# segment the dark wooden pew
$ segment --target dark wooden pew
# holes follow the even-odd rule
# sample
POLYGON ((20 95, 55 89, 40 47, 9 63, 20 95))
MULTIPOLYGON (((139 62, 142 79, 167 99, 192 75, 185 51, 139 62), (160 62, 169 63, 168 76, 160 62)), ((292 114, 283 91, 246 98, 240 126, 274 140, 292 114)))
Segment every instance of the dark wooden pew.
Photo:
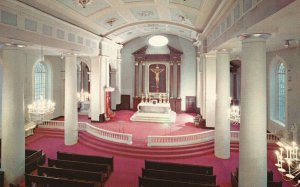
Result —
POLYGON ((54 166, 58 168, 69 169, 86 171, 95 172, 101 172, 104 174, 105 178, 108 178, 111 172, 111 169, 109 165, 105 164, 98 164, 83 162, 72 161, 66 160, 57 160, 48 158, 48 166, 50 167, 54 167, 54 166))
POLYGON ((181 182, 177 181, 165 180, 160 179, 146 178, 145 177, 143 178, 139 177, 139 187, 220 187, 217 185, 205 184, 193 183, 181 182))
POLYGON ((52 177, 37 176, 26 174, 25 174, 25 179, 26 187, 29 187, 33 186, 34 182, 36 184, 45 186, 50 187, 96 187, 97 185, 97 184, 93 182, 80 181, 65 179, 54 178, 52 177))
POLYGON ((187 173, 168 171, 159 170, 145 169, 143 167, 142 172, 142 177, 159 179, 168 180, 178 181, 192 183, 211 184, 216 185, 216 176, 214 175, 206 175, 191 173, 187 173))
POLYGON ((77 170, 66 169, 60 168, 48 167, 44 167, 40 166, 39 168, 38 166, 38 175, 40 176, 44 176, 58 178, 74 179, 79 180, 89 181, 97 183, 97 182, 102 184, 100 185, 103 186, 105 182, 105 175, 101 172, 92 172, 77 170))
POLYGON ((100 164, 106 164, 110 165, 112 172, 114 167, 113 163, 114 157, 107 157, 99 156, 87 155, 77 154, 61 152, 57 152, 57 159, 64 160, 76 161, 83 162, 93 163, 100 164))
POLYGON ((36 169, 39 165, 43 165, 45 162, 45 154, 41 151, 43 150, 27 150, 29 149, 25 150, 25 173, 30 173, 36 169))
POLYGON ((209 166, 204 166, 187 164, 171 163, 165 162, 161 162, 151 161, 145 160, 145 169, 162 170, 187 173, 192 173, 209 175, 213 175, 213 167, 209 166))
MULTIPOLYGON (((238 187, 238 177, 237 172, 231 172, 231 181, 232 187, 238 187)), ((279 182, 273 181, 268 180, 267 183, 267 187, 282 187, 282 183, 281 181, 279 182)), ((271 175, 272 174, 268 174, 268 177, 270 177, 269 179, 271 179, 271 175)), ((272 176, 272 180, 273 180, 273 174, 272 176)))
POLYGON ((4 171, 0 171, 0 187, 4 187, 4 171))

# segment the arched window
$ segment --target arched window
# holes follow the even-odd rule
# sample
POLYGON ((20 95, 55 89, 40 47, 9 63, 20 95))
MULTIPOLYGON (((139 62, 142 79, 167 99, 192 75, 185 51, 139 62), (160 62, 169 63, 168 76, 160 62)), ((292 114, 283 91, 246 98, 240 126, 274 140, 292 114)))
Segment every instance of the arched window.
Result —
POLYGON ((283 123, 285 123, 286 111, 285 113, 286 99, 286 69, 284 63, 280 63, 278 67, 277 74, 277 106, 277 120, 283 123))
POLYGON ((47 74, 47 69, 46 65, 43 64, 39 62, 35 65, 34 70, 34 100, 37 100, 41 98, 41 97, 47 99, 47 84, 48 80, 47 79, 48 75, 47 74))

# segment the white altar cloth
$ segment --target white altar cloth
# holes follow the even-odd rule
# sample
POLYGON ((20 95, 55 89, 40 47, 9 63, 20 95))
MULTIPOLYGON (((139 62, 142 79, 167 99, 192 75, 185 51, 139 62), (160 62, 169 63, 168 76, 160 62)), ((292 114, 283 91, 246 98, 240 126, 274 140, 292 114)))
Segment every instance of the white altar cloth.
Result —
POLYGON ((138 110, 130 119, 133 121, 140 121, 151 122, 170 123, 174 123, 176 119, 176 113, 172 111, 171 110, 170 103, 159 103, 151 102, 147 103, 143 102, 138 105, 138 110))

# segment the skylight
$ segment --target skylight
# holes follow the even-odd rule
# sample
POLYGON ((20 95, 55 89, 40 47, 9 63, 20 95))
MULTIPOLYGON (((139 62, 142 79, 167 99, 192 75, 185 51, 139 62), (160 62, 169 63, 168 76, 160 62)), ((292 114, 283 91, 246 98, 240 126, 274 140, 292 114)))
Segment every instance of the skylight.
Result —
POLYGON ((154 35, 156 36, 152 36, 148 41, 148 43, 152 46, 159 47, 164 46, 168 44, 168 38, 164 36, 160 35, 154 35))

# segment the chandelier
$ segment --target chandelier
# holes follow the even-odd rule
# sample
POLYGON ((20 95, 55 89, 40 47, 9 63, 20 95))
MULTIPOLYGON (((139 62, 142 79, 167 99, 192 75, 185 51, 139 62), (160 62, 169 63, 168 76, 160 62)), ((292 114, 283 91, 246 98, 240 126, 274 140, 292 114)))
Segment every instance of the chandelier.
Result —
POLYGON ((232 124, 235 125, 239 125, 240 123, 240 110, 238 105, 232 105, 230 108, 230 116, 229 118, 232 124))
POLYGON ((32 104, 28 105, 28 113, 34 115, 44 115, 49 114, 54 112, 55 108, 55 103, 53 101, 44 99, 43 97, 40 97, 40 99, 33 102, 32 104))
POLYGON ((274 165, 278 167, 278 170, 282 176, 283 179, 291 182, 293 186, 298 186, 300 183, 300 181, 297 176, 300 174, 300 167, 298 155, 298 149, 299 149, 296 143, 292 142, 291 146, 290 144, 281 142, 276 142, 279 147, 279 149, 275 151, 277 161, 278 162, 274 165))
POLYGON ((94 1, 92 0, 73 0, 73 3, 79 6, 83 6, 81 7, 86 8, 86 6, 92 3, 94 1))

